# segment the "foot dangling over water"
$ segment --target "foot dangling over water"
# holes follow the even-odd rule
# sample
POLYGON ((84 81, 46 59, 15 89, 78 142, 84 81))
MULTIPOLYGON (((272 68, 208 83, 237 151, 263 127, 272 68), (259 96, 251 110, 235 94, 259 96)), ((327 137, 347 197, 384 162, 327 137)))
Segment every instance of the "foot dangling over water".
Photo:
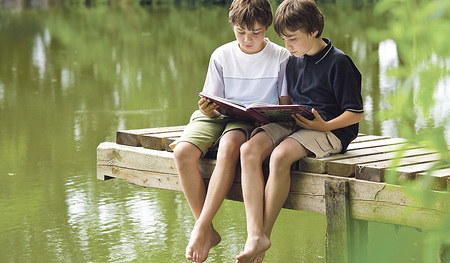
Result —
POLYGON ((266 251, 270 248, 271 244, 270 240, 264 235, 261 235, 252 237, 249 236, 248 238, 245 245, 244 249, 236 258, 236 263, 260 263, 263 261, 264 257, 266 251))
POLYGON ((193 230, 191 234, 190 240, 186 249, 186 259, 190 260, 194 262, 203 262, 207 259, 210 248, 215 246, 221 242, 221 238, 218 232, 214 229, 212 225, 210 225, 207 227, 202 227, 196 223, 193 230))

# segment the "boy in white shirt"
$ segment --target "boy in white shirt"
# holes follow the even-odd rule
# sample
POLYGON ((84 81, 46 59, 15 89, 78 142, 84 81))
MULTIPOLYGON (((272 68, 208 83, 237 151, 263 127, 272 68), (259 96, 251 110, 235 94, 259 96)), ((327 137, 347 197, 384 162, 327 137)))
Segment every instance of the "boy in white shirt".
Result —
MULTIPOLYGON (((196 221, 186 251, 186 258, 195 262, 202 262, 206 260, 210 249, 219 243, 222 238, 212 225, 212 221, 230 188, 235 176, 236 165, 239 158, 240 146, 247 141, 254 127, 252 123, 222 115, 216 110, 218 106, 203 97, 198 101, 199 109, 192 114, 190 122, 186 127, 181 137, 173 146, 175 162, 183 191, 196 221), (218 144, 217 161, 206 192, 203 179, 198 166, 198 160, 204 156, 210 149, 218 144)), ((211 56, 203 91, 205 93, 241 102, 247 105, 256 102, 263 102, 273 104, 286 104, 288 100, 286 87, 282 85, 289 52, 284 48, 269 41, 264 35, 272 24, 272 10, 270 4, 267 0, 234 0, 229 11, 229 21, 237 39, 216 49, 211 56)))

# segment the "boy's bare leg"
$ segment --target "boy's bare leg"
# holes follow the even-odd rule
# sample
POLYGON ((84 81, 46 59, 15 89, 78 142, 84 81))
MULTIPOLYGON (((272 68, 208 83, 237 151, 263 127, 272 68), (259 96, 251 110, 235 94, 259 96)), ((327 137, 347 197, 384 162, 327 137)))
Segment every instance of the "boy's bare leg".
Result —
POLYGON ((270 154, 273 149, 273 144, 266 132, 263 131, 258 133, 241 147, 241 159, 242 175, 241 179, 244 203, 246 212, 247 228, 248 237, 244 249, 236 258, 238 262, 253 262, 257 255, 266 250, 271 246, 270 241, 266 236, 263 229, 264 225, 263 217, 264 215, 264 180, 262 168, 262 163, 270 154))
POLYGON ((188 245, 186 249, 187 258, 195 262, 201 262, 205 261, 208 255, 210 248, 218 244, 221 239, 219 234, 212 228, 212 221, 217 212, 230 189, 235 177, 236 166, 239 156, 239 150, 241 145, 245 142, 246 138, 243 132, 239 130, 232 130, 223 135, 219 143, 219 147, 217 157, 217 162, 209 183, 203 208, 196 222, 188 245))
POLYGON ((269 177, 265 187, 264 196, 263 223, 262 228, 259 224, 251 224, 247 223, 248 238, 244 250, 237 258, 239 263, 248 263, 246 262, 258 263, 263 261, 266 250, 270 247, 270 243, 269 239, 275 222, 288 196, 290 188, 290 169, 293 162, 307 155, 307 151, 299 143, 292 139, 288 138, 275 148, 270 156, 269 169, 269 177))
MULTIPOLYGON (((174 158, 182 189, 193 215, 195 220, 199 219, 204 204, 206 193, 205 185, 198 166, 198 161, 201 155, 201 151, 194 145, 188 142, 179 142, 174 149, 174 158)), ((187 259, 192 260, 191 255, 186 255, 187 259)))
POLYGON ((201 155, 201 151, 194 145, 188 142, 184 142, 182 141, 177 144, 174 150, 174 159, 179 177, 183 192, 184 193, 196 221, 197 220, 202 210, 206 193, 204 182, 198 167, 198 161, 201 155))

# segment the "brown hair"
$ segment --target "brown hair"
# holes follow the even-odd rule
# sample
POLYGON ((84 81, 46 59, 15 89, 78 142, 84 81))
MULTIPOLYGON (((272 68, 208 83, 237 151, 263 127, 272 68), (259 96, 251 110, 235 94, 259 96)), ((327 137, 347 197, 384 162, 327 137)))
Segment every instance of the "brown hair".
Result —
POLYGON ((238 26, 245 27, 249 30, 253 30, 256 23, 260 23, 262 25, 267 29, 271 26, 273 17, 272 13, 272 9, 270 4, 268 0, 233 0, 229 10, 229 21, 232 26, 238 26))
POLYGON ((320 37, 323 31, 324 25, 324 19, 323 15, 313 0, 284 0, 279 6, 276 11, 275 15, 274 24, 274 28, 277 34, 281 37, 285 34, 286 30, 293 32, 300 30, 304 33, 311 34, 317 31, 316 39, 320 37))

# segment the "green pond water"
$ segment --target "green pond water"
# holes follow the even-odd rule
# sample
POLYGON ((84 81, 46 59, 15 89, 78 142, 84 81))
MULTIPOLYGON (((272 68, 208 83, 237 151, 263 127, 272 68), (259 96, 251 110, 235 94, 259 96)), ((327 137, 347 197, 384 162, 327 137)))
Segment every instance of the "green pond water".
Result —
MULTIPOLYGON (((184 262, 184 252, 194 222, 183 193, 138 187, 119 180, 100 181, 96 179, 96 147, 103 141, 115 141, 115 131, 122 129, 133 129, 187 124, 190 115, 196 108, 197 94, 202 88, 210 55, 216 47, 234 39, 227 17, 227 7, 145 7, 129 4, 116 6, 100 5, 89 8, 82 6, 69 7, 45 5, 29 9, 14 5, 0 10, 0 262, 184 262)), ((393 89, 393 82, 385 75, 386 69, 396 64, 395 43, 388 41, 373 44, 367 38, 365 30, 372 25, 387 22, 372 17, 373 6, 338 6, 321 4, 326 20, 324 36, 331 38, 333 44, 350 55, 364 76, 363 91, 366 112, 360 132, 378 135, 396 136, 396 126, 389 122, 380 122, 373 116, 384 108, 384 95, 393 89), (375 51, 379 59, 371 59, 375 51)), ((283 210, 274 228, 271 247, 264 262, 325 262, 325 215, 310 212, 283 210)), ((369 262, 421 262, 423 234, 415 229, 369 222, 369 262)), ((214 221, 215 226, 222 236, 223 242, 210 251, 208 262, 232 262, 243 246, 246 237, 244 208, 242 203, 225 201, 214 221)), ((283 44, 271 27, 268 37, 274 42, 283 44)))

